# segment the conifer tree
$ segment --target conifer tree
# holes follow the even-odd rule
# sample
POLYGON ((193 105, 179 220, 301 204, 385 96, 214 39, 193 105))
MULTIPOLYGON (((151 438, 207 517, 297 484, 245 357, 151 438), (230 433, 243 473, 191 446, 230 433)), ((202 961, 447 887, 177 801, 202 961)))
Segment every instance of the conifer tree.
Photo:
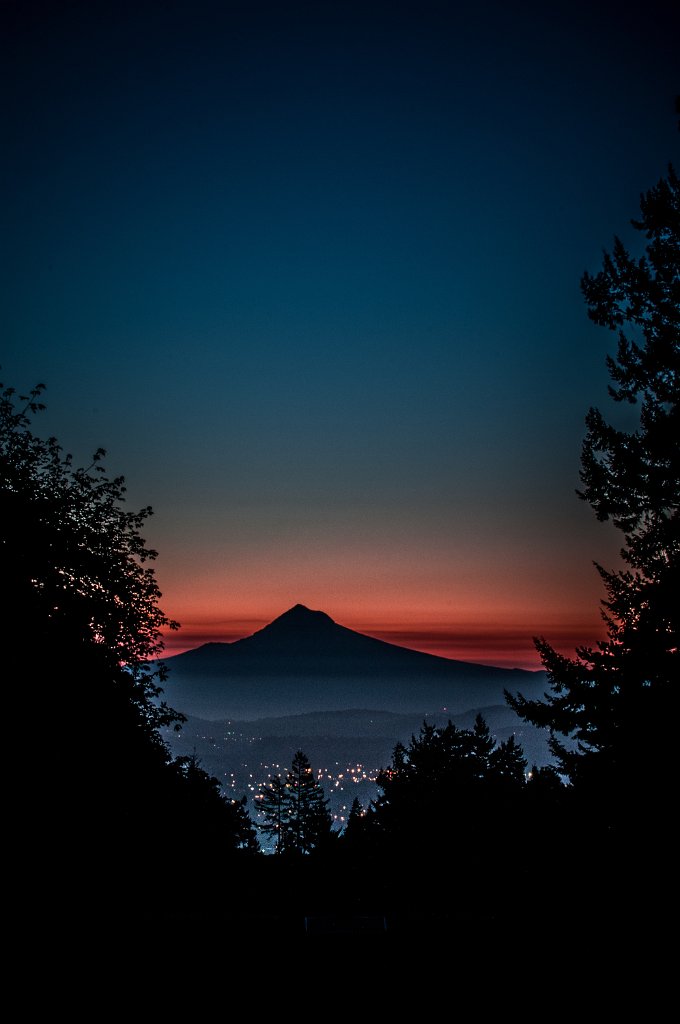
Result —
POLYGON ((309 760, 302 750, 298 750, 294 756, 286 781, 288 796, 289 817, 287 827, 287 844, 299 853, 309 853, 330 837, 332 828, 332 820, 322 786, 316 780, 309 760))
POLYGON ((528 763, 524 755, 522 748, 515 738, 515 734, 511 734, 507 740, 501 742, 490 755, 489 762, 489 776, 497 784, 506 789, 516 788, 524 785, 526 778, 526 772, 528 763))
POLYGON ((525 780, 526 761, 521 747, 513 737, 498 746, 490 733, 487 723, 479 714, 472 729, 459 729, 450 720, 444 728, 424 722, 418 737, 412 736, 408 749, 398 743, 390 767, 381 771, 377 779, 381 792, 365 817, 363 833, 396 838, 413 847, 445 846, 447 842, 470 844, 476 836, 486 835, 498 803, 497 795, 511 789, 519 791, 525 780))
POLYGON ((257 835, 247 810, 247 800, 245 796, 240 799, 230 799, 223 794, 220 781, 202 768, 200 760, 195 753, 189 756, 177 757, 171 764, 179 780, 173 816, 191 842, 203 855, 213 847, 221 851, 256 853, 260 851, 257 835))
POLYGON ((284 779, 279 776, 274 776, 260 794, 259 811, 264 820, 260 826, 265 835, 275 838, 275 850, 276 854, 289 853, 310 853, 324 843, 332 835, 332 820, 322 786, 316 780, 310 763, 304 752, 298 750, 294 756, 291 766, 284 779))
POLYGON ((362 805, 358 797, 354 797, 342 836, 344 842, 351 845, 356 843, 360 840, 364 825, 366 814, 362 805))
POLYGON ((261 831, 266 835, 275 840, 275 854, 283 853, 289 814, 289 793, 280 775, 270 777, 269 785, 263 787, 258 800, 258 810, 263 820, 260 824, 261 831))
POLYGON ((476 717, 470 740, 470 750, 475 778, 484 779, 488 775, 492 754, 496 744, 490 733, 488 725, 482 715, 478 713, 476 717))
POLYGON ((590 319, 618 334, 617 354, 607 358, 612 400, 638 409, 637 426, 631 431, 612 425, 596 407, 588 413, 581 458, 582 499, 590 503, 599 521, 610 521, 623 533, 622 569, 597 567, 607 594, 602 603, 607 637, 594 648, 578 647, 575 658, 562 657, 543 637, 535 641, 553 688, 544 701, 526 700, 522 695, 506 696, 511 706, 526 720, 552 731, 551 746, 560 770, 581 793, 588 794, 609 828, 656 814, 676 785, 677 688, 680 681, 680 376, 680 181, 671 165, 666 176, 640 198, 641 216, 630 222, 646 241, 642 255, 631 254, 617 237, 598 274, 584 274, 581 284, 590 319))

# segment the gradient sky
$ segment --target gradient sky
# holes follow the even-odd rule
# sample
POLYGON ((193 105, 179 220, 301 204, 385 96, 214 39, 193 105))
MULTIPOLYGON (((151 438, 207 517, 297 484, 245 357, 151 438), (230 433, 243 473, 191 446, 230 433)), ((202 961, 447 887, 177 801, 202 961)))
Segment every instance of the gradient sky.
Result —
POLYGON ((160 553, 156 566, 165 611, 184 625, 171 650, 247 634, 299 601, 347 625, 419 649, 494 664, 539 667, 530 637, 543 634, 565 652, 601 634, 601 585, 592 561, 614 566, 620 538, 575 497, 585 413, 591 404, 608 411, 605 357, 616 339, 588 322, 578 283, 584 269, 596 270, 615 233, 637 246, 629 221, 638 211, 639 198, 679 157, 673 98, 680 90, 677 5, 651 1, 633 13, 622 4, 395 3, 174 2, 101 3, 2 1, 2 228, 0 379, 24 391, 42 380, 48 406, 35 427, 55 435, 81 464, 101 445, 110 471, 127 477, 129 505, 155 507, 144 536, 160 553))

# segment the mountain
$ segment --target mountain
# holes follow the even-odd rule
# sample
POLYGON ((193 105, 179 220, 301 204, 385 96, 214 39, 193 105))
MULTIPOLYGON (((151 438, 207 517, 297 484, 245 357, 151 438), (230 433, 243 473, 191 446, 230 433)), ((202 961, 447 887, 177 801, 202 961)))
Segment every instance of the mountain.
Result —
POLYGON ((255 719, 312 712, 365 708, 400 713, 461 712, 504 702, 503 690, 519 691, 528 697, 539 697, 546 688, 546 673, 504 669, 448 659, 404 648, 367 636, 337 624, 327 615, 298 604, 252 635, 232 643, 208 643, 190 651, 163 659, 170 672, 164 686, 163 698, 178 711, 206 719, 255 719))

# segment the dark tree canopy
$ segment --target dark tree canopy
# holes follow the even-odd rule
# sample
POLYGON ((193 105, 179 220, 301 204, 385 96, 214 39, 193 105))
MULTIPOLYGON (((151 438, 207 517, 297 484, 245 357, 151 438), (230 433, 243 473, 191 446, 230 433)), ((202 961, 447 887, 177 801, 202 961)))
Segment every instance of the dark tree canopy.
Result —
POLYGON ((266 836, 275 840, 274 852, 281 855, 284 851, 289 811, 288 794, 285 783, 281 776, 276 775, 271 777, 268 785, 264 787, 258 797, 258 815, 260 819, 260 829, 266 836))
POLYGON ((680 181, 671 165, 666 176, 640 198, 641 217, 630 222, 645 241, 642 255, 632 255, 617 237, 598 274, 583 275, 582 288, 590 319, 618 335, 617 353, 608 358, 611 398, 638 410, 637 428, 625 431, 609 423, 597 408, 588 413, 581 458, 582 499, 590 503, 600 521, 610 520, 623 533, 622 569, 609 570, 597 565, 606 593, 602 608, 608 637, 594 648, 579 648, 574 659, 561 656, 542 638, 536 642, 552 685, 543 702, 508 695, 509 704, 526 720, 553 730, 552 748, 561 769, 575 786, 596 796, 609 825, 639 816, 658 787, 674 787, 677 774, 675 744, 677 687, 680 680, 680 271, 680 181))
POLYGON ((370 840, 371 836, 387 838, 393 844, 430 850, 445 849, 450 845, 475 847, 485 843, 505 818, 508 801, 519 800, 525 788, 527 763, 520 746, 512 735, 500 744, 491 736, 486 721, 479 713, 472 729, 459 729, 451 721, 443 728, 424 722, 418 737, 413 736, 408 748, 397 743, 390 766, 379 773, 378 783, 382 792, 361 821, 361 834, 370 840))
POLYGON ((316 780, 309 760, 302 750, 298 750, 295 754, 285 780, 279 776, 273 776, 260 795, 258 810, 263 820, 261 827, 265 834, 275 838, 275 852, 305 854, 325 848, 332 836, 332 820, 322 786, 316 780))
POLYGON ((247 798, 230 799, 221 792, 221 782, 202 768, 199 759, 194 755, 176 758, 172 766, 183 784, 177 789, 182 801, 182 815, 183 825, 188 841, 193 847, 205 850, 215 846, 218 850, 238 850, 254 853, 260 851, 256 832, 246 808, 247 798))
POLYGON ((365 821, 366 813, 358 797, 354 797, 351 806, 345 827, 342 834, 343 843, 350 845, 360 842, 364 827, 365 821))
POLYGON ((160 592, 151 564, 157 553, 148 547, 139 531, 152 509, 129 512, 124 507, 124 478, 108 478, 102 463, 105 452, 99 448, 88 468, 76 468, 53 436, 44 441, 30 430, 31 416, 45 408, 39 400, 44 387, 40 384, 29 396, 19 397, 12 388, 4 388, 0 397, 0 510, 2 514, 2 545, 5 630, 35 656, 66 656, 70 665, 81 662, 96 666, 123 687, 149 731, 182 719, 156 700, 161 672, 149 664, 163 649, 161 629, 176 627, 159 607, 160 592))
POLYGON ((216 783, 195 765, 173 761, 159 731, 162 726, 180 725, 184 718, 161 701, 163 670, 153 663, 163 649, 161 629, 175 627, 158 605, 161 596, 151 563, 156 556, 139 533, 152 509, 130 512, 124 508, 124 479, 108 477, 102 465, 103 449, 96 452, 89 468, 76 468, 54 438, 42 439, 31 431, 32 418, 42 410, 42 385, 23 397, 0 384, 0 539, 3 645, 7 668, 3 698, 15 729, 25 738, 21 801, 33 800, 40 793, 39 835, 26 831, 29 853, 44 849, 43 836, 51 836, 50 860, 35 872, 56 891, 68 891, 67 878, 82 890, 97 880, 143 887, 159 862, 170 863, 189 831, 214 841, 221 852, 254 849, 244 805, 221 799, 216 783))

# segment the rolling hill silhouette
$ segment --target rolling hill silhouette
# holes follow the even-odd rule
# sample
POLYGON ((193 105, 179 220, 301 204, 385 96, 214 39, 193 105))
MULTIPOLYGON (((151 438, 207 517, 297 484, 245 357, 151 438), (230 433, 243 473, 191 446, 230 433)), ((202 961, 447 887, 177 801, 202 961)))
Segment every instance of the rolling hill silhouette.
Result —
POLYGON ((164 684, 163 698, 177 710, 206 719, 253 719, 310 712, 367 708, 397 712, 432 712, 442 710, 458 713, 471 709, 502 703, 504 688, 533 697, 541 695, 546 687, 546 673, 504 669, 447 659, 401 647, 364 635, 335 623, 327 614, 298 604, 252 635, 232 643, 209 643, 184 653, 163 659, 171 674, 164 684))

